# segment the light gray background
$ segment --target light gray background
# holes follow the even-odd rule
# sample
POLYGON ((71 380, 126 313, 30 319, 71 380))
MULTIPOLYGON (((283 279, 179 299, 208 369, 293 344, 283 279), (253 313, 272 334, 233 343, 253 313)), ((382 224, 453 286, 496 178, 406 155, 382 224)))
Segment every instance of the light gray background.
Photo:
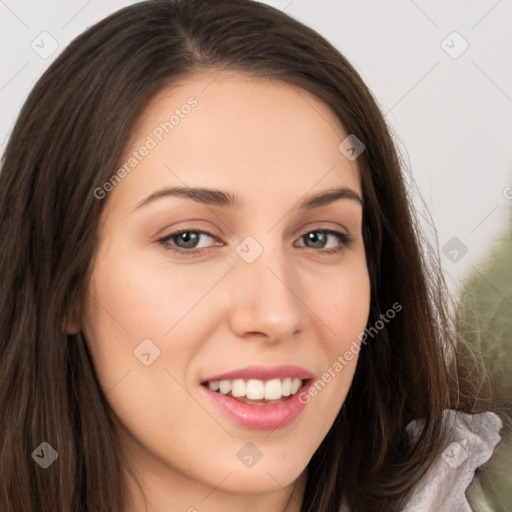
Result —
MULTIPOLYGON (((266 1, 311 26, 325 36, 351 61, 373 92, 393 131, 401 151, 435 223, 441 250, 455 236, 468 248, 463 257, 460 248, 448 246, 442 259, 449 286, 456 293, 464 276, 484 259, 505 229, 512 201, 512 0, 462 0, 458 1, 368 0, 357 2, 325 0, 266 1), (467 50, 458 55, 467 43, 467 50)), ((0 46, 2 50, 0 64, 0 149, 2 153, 16 116, 31 88, 50 63, 75 36, 117 9, 136 2, 117 0, 48 0, 0 0, 0 46), (39 55, 51 51, 53 43, 59 46, 49 57, 39 55)))

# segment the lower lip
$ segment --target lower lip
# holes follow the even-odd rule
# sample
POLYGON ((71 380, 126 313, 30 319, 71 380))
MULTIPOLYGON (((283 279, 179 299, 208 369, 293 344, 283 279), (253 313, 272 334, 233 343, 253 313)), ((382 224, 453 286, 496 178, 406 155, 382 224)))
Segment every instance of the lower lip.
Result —
POLYGON ((202 389, 218 408, 227 416, 235 422, 244 427, 256 430, 273 430, 285 427, 295 420, 303 410, 306 404, 301 403, 299 398, 302 394, 307 392, 313 381, 307 381, 294 395, 280 403, 269 405, 249 405, 217 392, 210 390, 208 386, 201 385, 202 389))

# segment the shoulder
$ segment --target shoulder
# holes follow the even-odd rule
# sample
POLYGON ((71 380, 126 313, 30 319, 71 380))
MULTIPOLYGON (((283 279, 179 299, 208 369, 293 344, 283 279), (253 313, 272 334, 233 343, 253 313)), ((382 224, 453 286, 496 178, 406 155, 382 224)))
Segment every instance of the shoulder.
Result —
MULTIPOLYGON (((444 420, 446 436, 444 449, 441 455, 429 469, 416 488, 404 512, 425 512, 432 511, 473 512, 465 492, 474 478, 476 469, 489 460, 493 453, 494 449, 501 439, 499 432, 503 426, 500 418, 494 412, 487 412, 476 414, 469 414, 452 410, 444 410, 444 420)), ((412 437, 418 435, 423 420, 415 420, 407 426, 408 434, 412 437)))
MULTIPOLYGON (((476 469, 490 459, 496 446, 501 440, 500 431, 503 425, 501 420, 494 412, 485 412, 477 414, 469 414, 448 409, 443 412, 445 430, 444 449, 441 455, 432 465, 414 490, 412 495, 403 512, 473 512, 466 491, 474 479, 476 469)), ((420 419, 407 424, 406 430, 411 440, 418 436, 424 420, 420 419)), ((478 485, 471 486, 473 491, 471 496, 476 496, 481 490, 478 485)), ((339 512, 350 512, 344 504, 339 512)))

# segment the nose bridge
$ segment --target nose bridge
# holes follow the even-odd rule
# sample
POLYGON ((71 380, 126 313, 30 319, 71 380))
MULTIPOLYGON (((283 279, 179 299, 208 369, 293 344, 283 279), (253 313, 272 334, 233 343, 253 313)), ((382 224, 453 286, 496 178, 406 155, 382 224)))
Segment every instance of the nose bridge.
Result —
POLYGON ((237 249, 239 257, 236 262, 236 267, 232 273, 233 285, 236 289, 233 294, 232 314, 231 318, 233 329, 240 335, 249 332, 258 332, 276 340, 292 335, 301 325, 301 319, 304 315, 303 306, 296 294, 297 280, 294 279, 293 269, 280 245, 276 243, 274 247, 264 247, 249 236, 237 249))

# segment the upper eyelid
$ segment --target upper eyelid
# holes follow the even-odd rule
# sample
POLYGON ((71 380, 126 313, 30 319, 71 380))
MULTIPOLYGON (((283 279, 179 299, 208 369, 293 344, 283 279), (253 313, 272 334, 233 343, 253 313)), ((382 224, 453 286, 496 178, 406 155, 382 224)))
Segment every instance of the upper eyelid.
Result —
POLYGON ((191 233, 189 232, 198 233, 201 235, 205 235, 215 240, 218 240, 218 236, 206 230, 198 228, 193 228, 191 229, 185 228, 183 229, 179 229, 172 232, 167 235, 158 238, 158 240, 163 241, 176 237, 183 233, 191 233))

